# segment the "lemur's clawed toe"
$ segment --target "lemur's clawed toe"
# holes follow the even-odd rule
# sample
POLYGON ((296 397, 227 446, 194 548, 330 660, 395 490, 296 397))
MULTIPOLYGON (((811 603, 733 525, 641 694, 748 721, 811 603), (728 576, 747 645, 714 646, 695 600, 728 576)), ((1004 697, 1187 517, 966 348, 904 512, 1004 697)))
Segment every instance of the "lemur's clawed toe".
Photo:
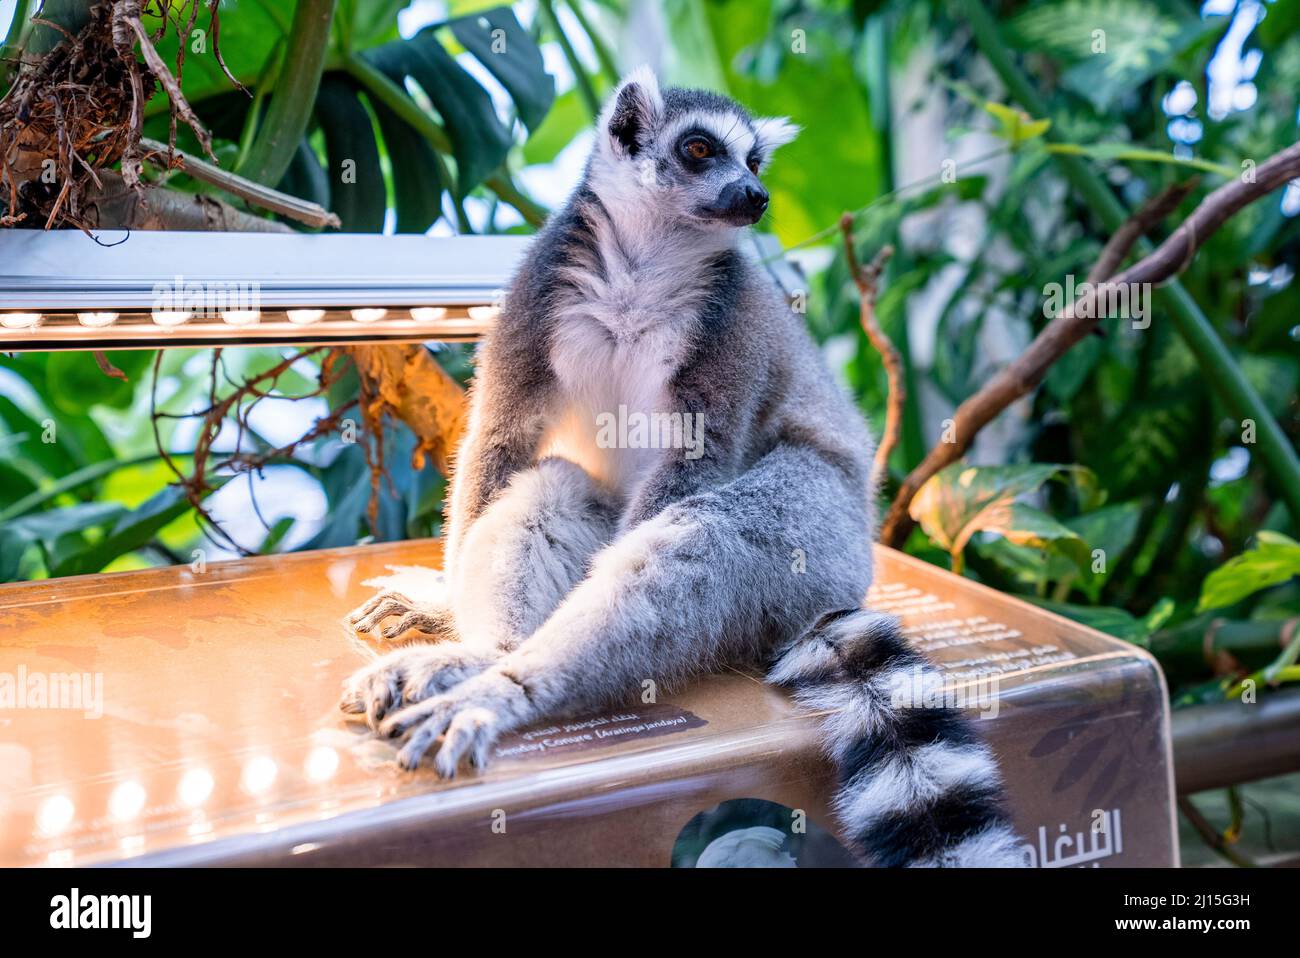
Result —
POLYGON ((379 622, 390 616, 408 611, 414 604, 410 599, 400 593, 392 591, 386 591, 378 594, 347 615, 349 623, 355 626, 357 631, 366 632, 372 631, 379 622))
MULTIPOLYGON (((457 642, 403 648, 382 657, 353 674, 345 683, 339 706, 344 713, 364 716, 369 727, 383 735, 400 725, 400 719, 414 706, 453 690, 468 679, 478 675, 495 661, 495 654, 474 649, 457 642)), ((395 734, 402 734, 406 728, 400 728, 395 734)))
POLYGON ((490 749, 500 735, 537 717, 521 686, 494 670, 489 670, 447 692, 393 712, 377 728, 378 736, 390 738, 407 737, 396 758, 400 767, 410 771, 419 766, 423 757, 441 737, 442 743, 435 754, 434 767, 441 778, 453 778, 464 759, 479 768, 487 764, 490 749))
POLYGON ((442 638, 451 638, 454 634, 454 627, 450 611, 442 607, 417 603, 401 593, 389 591, 379 594, 348 615, 348 621, 358 633, 372 633, 378 630, 384 639, 395 639, 408 632, 413 631, 442 638), (396 621, 380 628, 382 622, 395 617, 396 621))
POLYGON ((397 638, 409 631, 416 631, 426 634, 440 634, 446 630, 446 613, 441 611, 405 610, 401 617, 396 623, 384 627, 381 632, 384 638, 389 639, 397 638))

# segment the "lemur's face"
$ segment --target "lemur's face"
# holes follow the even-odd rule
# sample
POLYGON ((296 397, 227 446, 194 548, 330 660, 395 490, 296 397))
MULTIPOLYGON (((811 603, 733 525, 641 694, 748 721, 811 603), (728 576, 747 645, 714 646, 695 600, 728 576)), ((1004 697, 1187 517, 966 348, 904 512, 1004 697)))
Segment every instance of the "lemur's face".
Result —
POLYGON ((769 196, 759 178, 776 148, 794 138, 797 128, 784 119, 754 119, 734 101, 710 92, 669 88, 661 92, 653 74, 642 68, 622 81, 600 120, 600 140, 593 163, 593 188, 605 203, 651 204, 657 213, 676 216, 696 226, 711 229, 736 228, 755 224, 768 208, 769 196))

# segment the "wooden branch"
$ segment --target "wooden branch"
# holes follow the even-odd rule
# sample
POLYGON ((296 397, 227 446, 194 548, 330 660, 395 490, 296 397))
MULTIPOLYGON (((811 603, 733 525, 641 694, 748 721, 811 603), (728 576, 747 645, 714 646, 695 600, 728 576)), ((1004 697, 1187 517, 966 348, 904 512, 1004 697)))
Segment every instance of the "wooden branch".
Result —
POLYGON ((1087 284, 1095 284, 1109 280, 1119 269, 1137 241, 1176 209, 1196 185, 1197 179, 1170 186, 1146 204, 1117 230, 1106 244, 1086 279, 1087 284))
POLYGON ((108 377, 117 379, 129 383, 129 379, 123 371, 112 363, 105 352, 101 350, 94 350, 93 356, 101 372, 108 377))
POLYGON ((438 470, 445 476, 450 476, 450 464, 464 427, 466 412, 464 390, 436 361, 426 348, 419 344, 378 344, 353 346, 349 348, 359 374, 366 380, 367 391, 377 398, 383 409, 401 420, 411 428, 417 438, 416 467, 422 467, 424 454, 431 455, 438 470))
MULTIPOLYGON (((1300 143, 1296 143, 1257 166, 1252 181, 1238 179, 1223 185, 1207 196, 1181 226, 1151 253, 1104 284, 1087 287, 1075 302, 1052 318, 1023 353, 959 406, 953 417, 953 442, 938 442, 903 483, 882 525, 881 542, 898 548, 915 526, 908 509, 919 488, 933 475, 965 454, 978 432, 1008 406, 1037 387, 1052 365, 1097 326, 1102 306, 1099 300, 1112 286, 1160 285, 1186 269, 1198 249, 1224 222, 1248 204, 1300 176, 1300 143)), ((1129 245, 1151 225, 1139 223, 1129 245)), ((1151 217, 1155 202, 1134 218, 1151 217)))
POLYGON ((179 149, 173 149, 158 141, 141 137, 140 144, 148 151, 144 157, 162 169, 179 168, 194 178, 219 188, 261 208, 284 215, 313 228, 342 227, 337 215, 316 204, 270 188, 218 167, 179 149), (169 154, 176 159, 171 163, 167 162, 169 154))
POLYGON ((853 215, 845 211, 840 222, 848 268, 858 290, 860 299, 860 324, 872 345, 880 355, 887 375, 886 417, 883 431, 875 451, 872 474, 872 488, 878 490, 888 471, 888 460, 900 438, 902 414, 906 397, 905 377, 901 355, 880 325, 874 312, 880 277, 894 249, 888 245, 879 250, 871 262, 864 267, 860 265, 856 255, 852 233, 853 215))
POLYGON ((268 232, 294 232, 288 225, 238 210, 215 197, 184 193, 146 184, 136 188, 128 186, 121 175, 111 171, 101 170, 102 187, 89 190, 81 197, 89 227, 152 230, 268 232))
MULTIPOLYGON (((1300 522, 1300 452, 1208 318, 1182 284, 1173 279, 1161 299, 1170 324, 1198 362, 1203 379, 1221 399, 1229 415, 1238 420, 1252 419, 1256 425, 1256 440, 1251 458, 1259 461, 1277 498, 1285 502, 1293 522, 1300 522)), ((960 5, 980 50, 1013 98, 1031 117, 1052 118, 1053 114, 1048 103, 1017 65, 1012 46, 1006 42, 985 0, 966 0, 960 5)), ((1052 160, 1071 187, 1108 231, 1118 230, 1130 215, 1096 165, 1079 156, 1055 152, 1052 160)), ((1063 143, 1062 124, 1057 123, 1044 134, 1049 145, 1063 143)), ((1137 247, 1144 255, 1151 249, 1144 239, 1137 247)))
POLYGON ((1185 795, 1179 795, 1176 800, 1178 808, 1208 846, 1238 867, 1257 867, 1255 862, 1231 846, 1223 835, 1216 830, 1185 795))
MULTIPOLYGON (((221 52, 219 38, 220 27, 219 12, 220 0, 208 0, 210 17, 209 24, 209 31, 214 57, 227 78, 239 91, 252 96, 243 84, 236 78, 227 65, 221 52)), ((191 26, 198 9, 197 3, 191 16, 191 26)), ((182 42, 181 46, 183 51, 184 44, 182 42)))

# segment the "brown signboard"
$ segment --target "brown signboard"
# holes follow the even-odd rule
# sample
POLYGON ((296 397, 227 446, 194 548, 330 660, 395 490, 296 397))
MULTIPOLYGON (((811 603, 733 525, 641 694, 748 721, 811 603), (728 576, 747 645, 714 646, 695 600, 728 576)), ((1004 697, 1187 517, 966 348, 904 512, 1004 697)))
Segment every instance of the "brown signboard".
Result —
MULTIPOLYGON (((341 681, 371 653, 347 628, 343 616, 393 577, 413 583, 442 560, 437 542, 422 541, 0 586, 0 865, 159 864, 703 865, 766 848, 776 864, 842 864, 827 803, 830 771, 817 749, 816 722, 755 676, 733 673, 705 679, 669 699, 553 722, 503 738, 488 771, 443 783, 429 769, 406 775, 395 768, 393 744, 373 739, 335 709, 341 681)), ((971 711, 1002 762, 1028 863, 1042 867, 1177 864, 1166 696, 1155 662, 1140 650, 890 550, 880 549, 875 606, 901 615, 912 639, 951 679, 941 694, 971 711)))

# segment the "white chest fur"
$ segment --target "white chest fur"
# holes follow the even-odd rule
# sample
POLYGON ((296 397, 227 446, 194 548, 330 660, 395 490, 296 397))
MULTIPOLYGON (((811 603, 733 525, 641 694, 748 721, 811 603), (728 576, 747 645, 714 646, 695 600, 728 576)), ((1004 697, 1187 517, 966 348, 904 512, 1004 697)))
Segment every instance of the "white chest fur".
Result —
POLYGON ((696 327, 700 306, 707 291, 699 277, 699 260, 688 264, 681 255, 662 250, 630 262, 621 251, 604 253, 600 269, 572 269, 568 275, 574 286, 560 304, 550 348, 550 362, 560 384, 561 402, 541 450, 546 455, 557 455, 579 464, 618 495, 628 496, 663 451, 623 429, 608 430, 610 423, 626 423, 628 419, 680 413, 669 395, 668 385, 686 357, 696 327))

